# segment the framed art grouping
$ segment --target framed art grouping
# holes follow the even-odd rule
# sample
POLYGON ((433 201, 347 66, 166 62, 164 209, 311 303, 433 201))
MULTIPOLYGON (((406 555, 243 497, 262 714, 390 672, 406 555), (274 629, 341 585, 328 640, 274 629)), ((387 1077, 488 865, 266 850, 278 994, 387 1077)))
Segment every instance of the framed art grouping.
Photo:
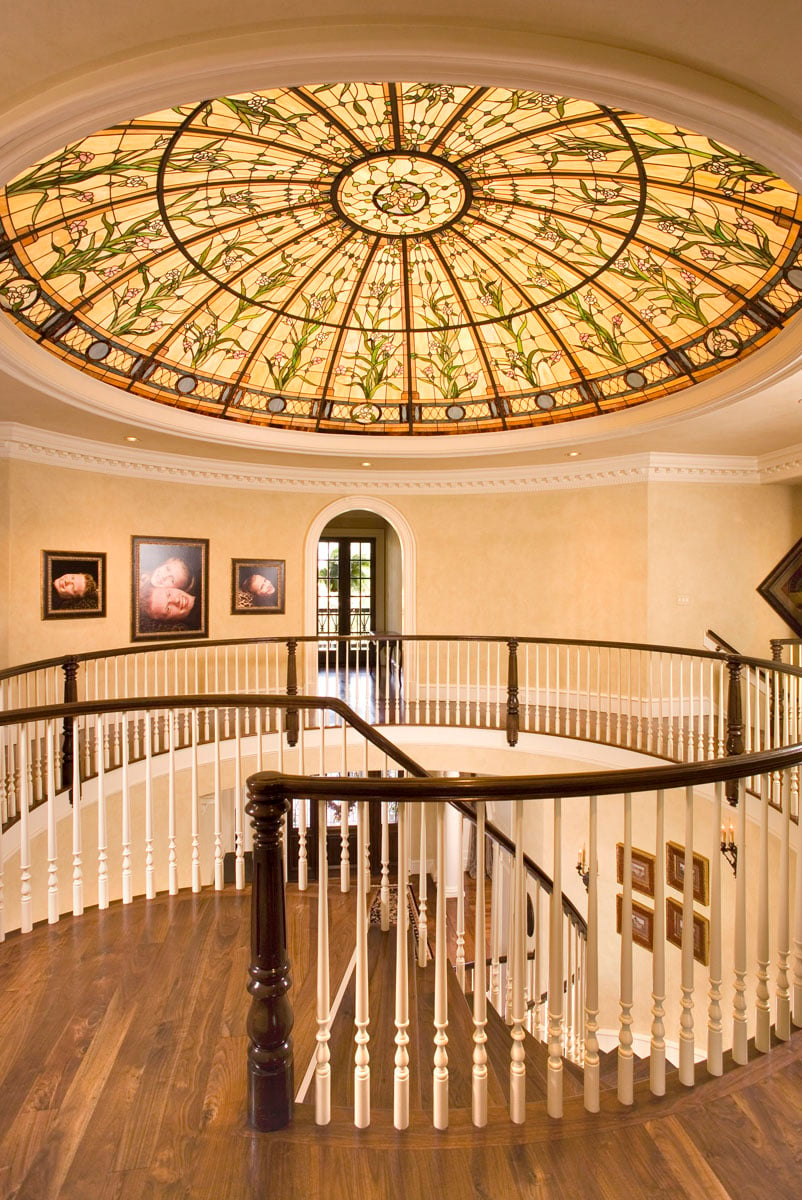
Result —
POLYGON ((781 617, 797 636, 802 636, 802 537, 789 551, 757 588, 758 592, 781 617))
POLYGON ((42 551, 41 583, 42 603, 42 620, 71 618, 104 617, 106 613, 106 553, 42 551))
POLYGON ((231 613, 236 614, 285 613, 285 560, 232 559, 231 601, 231 613))
POLYGON ((194 539, 132 536, 131 613, 131 641, 207 637, 208 630, 208 539, 194 539))

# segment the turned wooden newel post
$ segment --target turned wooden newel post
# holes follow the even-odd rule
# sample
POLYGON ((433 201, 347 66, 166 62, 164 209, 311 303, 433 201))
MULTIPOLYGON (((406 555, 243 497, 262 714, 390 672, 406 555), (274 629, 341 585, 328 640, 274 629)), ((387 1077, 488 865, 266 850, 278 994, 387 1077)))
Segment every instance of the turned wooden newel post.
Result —
POLYGON ((292 1027, 294 1014, 287 994, 291 985, 290 964, 287 951, 283 864, 280 833, 282 820, 289 807, 289 800, 285 798, 279 776, 269 771, 249 777, 247 811, 253 827, 253 868, 251 922, 251 959, 247 989, 252 997, 247 1023, 250 1042, 248 1050, 248 1123, 259 1132, 283 1128, 292 1121, 294 1100, 292 1027))
POLYGON ((517 658, 518 642, 514 639, 507 642, 509 653, 508 666, 506 729, 507 742, 511 746, 515 746, 518 740, 519 728, 519 699, 518 676, 518 662, 517 658))
MULTIPOLYGON (((61 782, 62 788, 70 788, 70 799, 72 803, 73 765, 74 748, 73 743, 73 717, 63 719, 61 782)), ((64 675, 64 687, 63 700, 65 704, 77 702, 77 675, 79 666, 78 659, 72 656, 65 659, 61 665, 64 675)))
MULTIPOLYGON (((741 662, 735 658, 727 658, 727 667, 729 678, 727 698, 727 721, 726 752, 728 756, 739 755, 744 752, 744 731, 742 711, 741 684, 741 662)), ((738 804, 738 780, 728 780, 725 787, 727 801, 734 807, 738 804)))
MULTIPOLYGON (((287 663, 287 680, 286 691, 288 696, 294 696, 298 694, 297 683, 297 665, 296 652, 297 644, 296 640, 288 640, 287 645, 288 656, 287 663)), ((286 711, 285 726, 287 743, 290 747, 297 745, 299 729, 299 715, 297 709, 289 709, 286 711)))

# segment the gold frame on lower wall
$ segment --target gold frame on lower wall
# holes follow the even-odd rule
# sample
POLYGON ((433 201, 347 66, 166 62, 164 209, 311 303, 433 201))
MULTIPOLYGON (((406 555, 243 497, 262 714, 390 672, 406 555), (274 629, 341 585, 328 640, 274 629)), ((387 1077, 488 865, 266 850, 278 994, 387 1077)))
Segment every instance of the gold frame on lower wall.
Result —
MULTIPOLYGON (((653 910, 633 899, 632 904, 632 937, 635 944, 652 951, 654 942, 654 914, 653 910)), ((616 927, 619 935, 622 931, 623 896, 619 893, 616 897, 616 927)))
MULTIPOLYGON (((666 879, 669 886, 680 891, 684 891, 685 847, 669 840, 666 844, 666 879)), ((709 859, 704 855, 693 853, 693 898, 695 902, 707 906, 709 905, 709 859)))
MULTIPOLYGON (((693 943, 694 959, 704 966, 709 965, 709 920, 704 916, 694 911, 693 916, 693 943)), ((682 933, 683 905, 672 897, 666 897, 666 940, 680 949, 682 944, 682 933)))

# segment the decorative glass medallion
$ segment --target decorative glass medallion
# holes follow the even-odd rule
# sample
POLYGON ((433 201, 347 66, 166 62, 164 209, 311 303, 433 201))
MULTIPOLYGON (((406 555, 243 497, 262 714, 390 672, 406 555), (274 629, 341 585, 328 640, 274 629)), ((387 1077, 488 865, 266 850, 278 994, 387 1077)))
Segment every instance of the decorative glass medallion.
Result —
POLYGON ((578 419, 662 398, 727 370, 774 338, 802 307, 802 202, 797 191, 768 168, 722 143, 664 122, 580 99, 464 84, 359 82, 270 90, 203 100, 122 123, 75 142, 31 167, 5 186, 0 202, 0 309, 17 327, 64 363, 153 401, 209 416, 292 429, 375 434, 473 433, 578 419))

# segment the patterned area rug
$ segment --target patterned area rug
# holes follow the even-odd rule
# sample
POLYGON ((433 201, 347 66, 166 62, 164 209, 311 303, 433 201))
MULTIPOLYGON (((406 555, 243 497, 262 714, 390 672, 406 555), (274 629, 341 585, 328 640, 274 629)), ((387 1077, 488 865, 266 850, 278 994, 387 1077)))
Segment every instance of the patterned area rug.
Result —
MULTIPOLYGON (((379 888, 373 898, 369 912, 369 925, 381 926, 381 888, 379 888)), ((397 921, 398 891, 397 885, 389 885, 389 917, 391 925, 395 925, 397 921)))

